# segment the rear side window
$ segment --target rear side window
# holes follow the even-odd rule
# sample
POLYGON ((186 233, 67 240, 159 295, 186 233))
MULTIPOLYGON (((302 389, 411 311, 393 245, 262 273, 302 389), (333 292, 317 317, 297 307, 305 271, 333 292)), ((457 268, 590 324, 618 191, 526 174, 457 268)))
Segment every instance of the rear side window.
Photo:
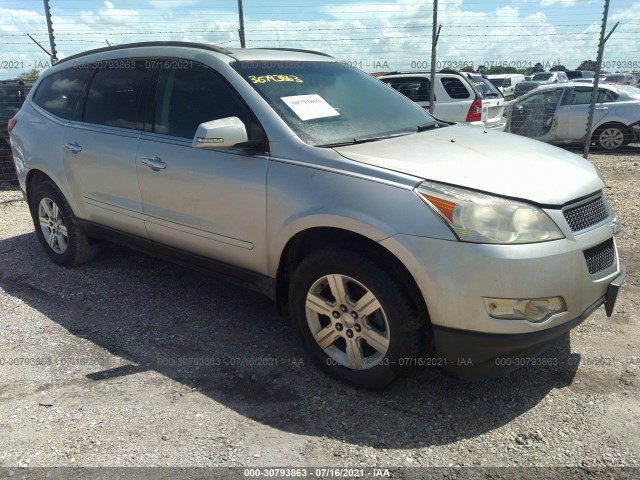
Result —
POLYGON ((388 84, 414 102, 428 102, 430 93, 430 81, 428 78, 420 77, 406 77, 404 78, 399 78, 383 79, 382 81, 388 84))
POLYGON ((468 89, 465 85, 460 79, 453 77, 446 77, 441 79, 441 82, 445 90, 450 97, 454 99, 466 99, 472 97, 468 89))
POLYGON ((83 89, 86 82, 90 74, 90 70, 71 68, 45 77, 40 84, 34 96, 33 101, 42 108, 52 114, 65 119, 72 119, 83 89))
POLYGON ((105 68, 97 68, 95 75, 92 80, 85 106, 83 121, 89 123, 131 129, 136 129, 138 112, 146 73, 143 62, 137 61, 109 62, 105 68))
MULTIPOLYGON (((592 88, 584 89, 586 88, 577 88, 568 90, 563 98, 562 105, 589 105, 591 101, 592 88)), ((599 88, 597 101, 598 103, 609 102, 614 102, 618 96, 615 92, 599 88)))

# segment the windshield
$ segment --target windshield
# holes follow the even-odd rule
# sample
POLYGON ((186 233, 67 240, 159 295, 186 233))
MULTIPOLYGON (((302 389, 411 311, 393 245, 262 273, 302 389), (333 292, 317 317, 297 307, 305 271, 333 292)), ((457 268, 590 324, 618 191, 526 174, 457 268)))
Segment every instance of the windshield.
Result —
POLYGON ((387 137, 396 134, 414 132, 420 126, 438 123, 426 111, 388 86, 360 70, 333 62, 297 62, 252 61, 232 63, 233 67, 271 106, 277 113, 304 142, 316 146, 352 142, 358 140, 387 137))
POLYGON ((489 78, 490 82, 497 87, 502 87, 503 84, 505 79, 503 78, 489 78))
POLYGON ((622 75, 612 75, 605 77, 605 81, 610 82, 623 82, 624 80, 624 76, 622 75))
POLYGON ((502 95, 493 83, 487 79, 481 76, 471 76, 470 79, 473 83, 480 91, 484 99, 485 98, 492 98, 501 97, 502 95))
POLYGON ((532 78, 533 81, 544 81, 548 80, 552 77, 552 73, 537 73, 539 74, 535 74, 532 78))

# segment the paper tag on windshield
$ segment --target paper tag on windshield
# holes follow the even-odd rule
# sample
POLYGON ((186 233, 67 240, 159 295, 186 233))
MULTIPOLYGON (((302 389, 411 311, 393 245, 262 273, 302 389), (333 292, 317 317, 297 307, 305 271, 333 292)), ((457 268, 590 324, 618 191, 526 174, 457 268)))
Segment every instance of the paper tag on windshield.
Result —
POLYGON ((318 94, 312 94, 310 95, 299 95, 295 96, 281 97, 287 106, 291 108, 298 117, 303 121, 320 118, 339 116, 339 112, 337 111, 318 94))

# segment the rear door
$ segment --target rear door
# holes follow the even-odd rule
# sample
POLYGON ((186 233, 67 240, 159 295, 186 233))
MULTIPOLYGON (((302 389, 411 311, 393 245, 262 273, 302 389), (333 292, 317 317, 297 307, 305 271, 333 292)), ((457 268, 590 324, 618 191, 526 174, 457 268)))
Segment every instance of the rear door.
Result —
MULTIPOLYGON (((584 138, 586 134, 587 124, 592 92, 592 87, 584 86, 586 87, 570 87, 566 88, 560 105, 556 114, 557 132, 558 140, 580 140, 584 138)), ((612 111, 617 94, 609 90, 599 89, 598 97, 595 107, 593 125, 596 126, 602 123, 604 120, 612 111)))
POLYGON ((238 148, 192 148, 192 141, 199 123, 235 116, 244 122, 250 140, 265 139, 262 128, 236 91, 212 68, 193 62, 188 62, 189 68, 174 67, 178 62, 157 62, 175 68, 164 68, 159 71, 155 96, 155 107, 149 124, 142 135, 136 161, 146 229, 151 240, 171 249, 177 254, 189 252, 255 272, 266 273, 266 185, 267 157, 265 151, 249 151, 238 148))
POLYGON ((143 62, 130 60, 114 60, 85 66, 92 74, 85 102, 79 106, 76 121, 71 122, 65 130, 64 147, 64 163, 67 177, 76 197, 81 200, 85 208, 85 219, 99 224, 142 237, 146 236, 142 214, 142 201, 138 185, 135 161, 142 125, 141 116, 143 92, 147 73, 143 62))

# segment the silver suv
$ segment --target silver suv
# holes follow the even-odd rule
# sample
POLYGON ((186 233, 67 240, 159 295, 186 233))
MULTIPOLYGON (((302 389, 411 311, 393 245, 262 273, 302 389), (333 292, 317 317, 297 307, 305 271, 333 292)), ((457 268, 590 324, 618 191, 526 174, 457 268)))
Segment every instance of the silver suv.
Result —
POLYGON ((381 388, 415 365, 439 365, 463 378, 476 378, 517 364, 519 358, 532 356, 582 321, 603 303, 610 315, 624 275, 613 236, 617 223, 603 194, 604 182, 594 166, 573 154, 536 141, 466 125, 445 125, 397 92, 359 70, 345 66, 325 55, 297 50, 239 49, 229 50, 201 44, 165 42, 116 46, 66 58, 42 75, 9 127, 20 185, 28 201, 38 238, 51 260, 67 267, 91 260, 103 240, 114 240, 211 271, 272 297, 282 315, 290 314, 313 358, 336 377, 364 388, 381 388))

